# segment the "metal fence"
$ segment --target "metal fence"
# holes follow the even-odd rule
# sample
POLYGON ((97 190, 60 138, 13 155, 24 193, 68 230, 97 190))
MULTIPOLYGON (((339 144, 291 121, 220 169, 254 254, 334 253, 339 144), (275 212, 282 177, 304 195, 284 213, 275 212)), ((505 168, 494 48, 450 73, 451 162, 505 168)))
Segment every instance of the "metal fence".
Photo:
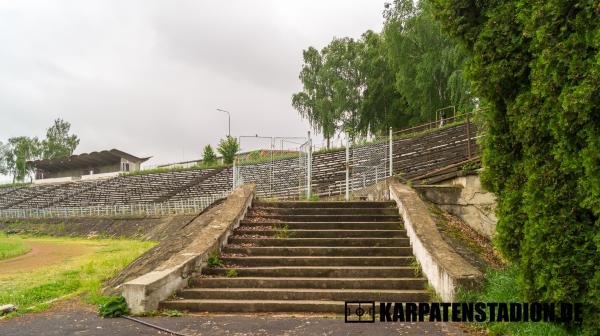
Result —
POLYGON ((238 155, 234 163, 233 172, 234 188, 243 184, 252 183, 257 185, 257 195, 266 198, 300 199, 310 197, 311 185, 311 147, 310 134, 309 137, 275 137, 243 136, 239 137, 240 147, 243 153, 238 155), (255 150, 251 148, 260 148, 255 150))
POLYGON ((75 207, 48 208, 38 209, 6 209, 0 210, 0 218, 58 218, 81 217, 104 217, 127 216, 157 216, 187 214, 194 214, 202 211, 217 200, 222 199, 228 196, 230 192, 225 193, 179 201, 172 201, 160 203, 135 204, 123 205, 101 206, 75 207))

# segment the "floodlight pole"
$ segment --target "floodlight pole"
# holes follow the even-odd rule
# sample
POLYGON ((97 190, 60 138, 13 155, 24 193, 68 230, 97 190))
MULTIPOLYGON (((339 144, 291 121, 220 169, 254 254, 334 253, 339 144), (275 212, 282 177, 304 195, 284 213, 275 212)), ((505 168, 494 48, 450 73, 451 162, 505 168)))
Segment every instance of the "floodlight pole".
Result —
POLYGON ((230 129, 231 123, 230 112, 227 111, 222 109, 217 108, 216 110, 222 112, 227 113, 228 115, 228 137, 232 136, 231 135, 231 127, 230 129))

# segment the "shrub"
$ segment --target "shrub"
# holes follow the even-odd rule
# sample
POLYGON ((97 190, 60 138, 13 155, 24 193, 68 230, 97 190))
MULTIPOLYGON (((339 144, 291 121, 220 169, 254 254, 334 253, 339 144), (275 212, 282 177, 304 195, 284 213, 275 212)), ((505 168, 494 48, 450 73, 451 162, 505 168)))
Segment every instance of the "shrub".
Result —
POLYGON ((217 161, 217 157, 211 145, 209 144, 204 147, 202 161, 203 165, 208 166, 216 165, 217 161))
POLYGON ((117 317, 128 314, 129 310, 126 302, 123 296, 115 296, 114 297, 110 297, 107 301, 99 306, 99 314, 103 317, 117 317))
POLYGON ((474 92, 489 106, 484 113, 487 131, 484 144, 482 183, 497 195, 498 203, 497 242, 503 253, 518 265, 518 282, 525 300, 583 302, 585 306, 584 319, 587 334, 596 334, 600 328, 600 141, 600 24, 597 1, 535 1, 529 0, 484 2, 460 0, 434 0, 437 16, 447 31, 459 40, 471 55, 469 70, 474 92))

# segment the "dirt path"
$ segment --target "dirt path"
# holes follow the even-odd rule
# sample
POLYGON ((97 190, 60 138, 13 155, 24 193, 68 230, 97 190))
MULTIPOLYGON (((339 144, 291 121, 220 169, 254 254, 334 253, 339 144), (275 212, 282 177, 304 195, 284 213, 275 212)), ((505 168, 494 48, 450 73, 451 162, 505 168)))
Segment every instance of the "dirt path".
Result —
POLYGON ((0 261, 0 275, 10 274, 33 270, 37 269, 44 266, 49 266, 60 263, 70 258, 93 252, 101 246, 92 246, 66 242, 38 241, 25 241, 24 243, 32 249, 29 253, 13 258, 0 261))

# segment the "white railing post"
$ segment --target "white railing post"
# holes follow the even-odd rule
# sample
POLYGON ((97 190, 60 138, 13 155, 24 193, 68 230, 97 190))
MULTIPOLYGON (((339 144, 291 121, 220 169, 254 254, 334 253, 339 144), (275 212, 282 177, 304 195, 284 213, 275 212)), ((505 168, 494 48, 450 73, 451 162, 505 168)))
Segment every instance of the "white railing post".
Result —
POLYGON ((390 177, 393 176, 393 134, 392 127, 390 127, 389 130, 389 175, 390 177))
POLYGON ((307 199, 311 198, 312 187, 311 183, 312 179, 312 141, 310 131, 308 133, 308 147, 307 168, 307 199))
POLYGON ((349 140, 347 137, 346 142, 346 174, 345 189, 346 187, 345 196, 345 200, 349 202, 350 197, 349 182, 350 175, 349 150, 349 140))
POLYGON ((236 162, 237 158, 235 157, 234 156, 232 170, 233 176, 232 185, 232 189, 233 191, 236 187, 237 180, 236 175, 237 175, 236 166, 236 162))

